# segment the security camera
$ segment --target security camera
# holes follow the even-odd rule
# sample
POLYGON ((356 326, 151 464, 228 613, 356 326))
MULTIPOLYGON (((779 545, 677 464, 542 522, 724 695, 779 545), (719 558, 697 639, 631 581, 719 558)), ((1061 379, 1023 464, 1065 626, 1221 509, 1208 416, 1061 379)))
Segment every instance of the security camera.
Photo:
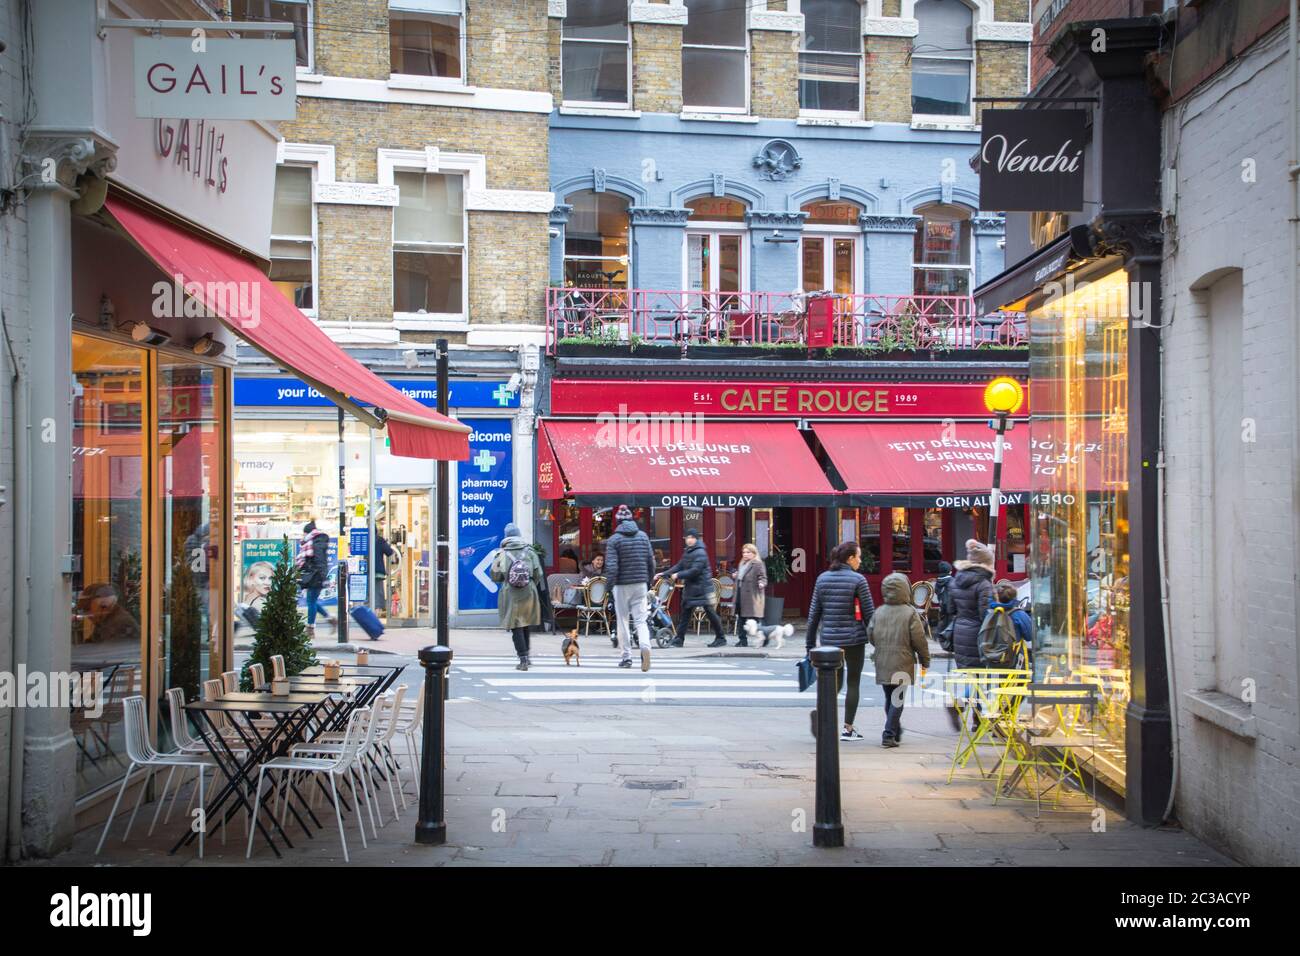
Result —
POLYGON ((401 353, 406 369, 415 369, 418 365, 419 358, 417 350, 409 349, 401 353))
POLYGON ((551 239, 555 239, 560 237, 561 233, 559 228, 555 227, 550 227, 548 230, 548 234, 551 239))
POLYGON ((512 392, 518 391, 522 383, 522 376, 518 371, 512 374, 507 383, 506 390, 512 392))

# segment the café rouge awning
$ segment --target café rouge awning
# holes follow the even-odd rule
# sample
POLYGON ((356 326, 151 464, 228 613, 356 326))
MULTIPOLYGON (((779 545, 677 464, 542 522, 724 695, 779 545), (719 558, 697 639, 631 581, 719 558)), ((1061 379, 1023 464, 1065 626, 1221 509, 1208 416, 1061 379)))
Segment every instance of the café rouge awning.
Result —
POLYGON ((702 422, 688 427, 689 435, 679 427, 577 421, 545 421, 539 457, 539 497, 573 498, 580 507, 606 507, 624 503, 634 506, 669 507, 727 507, 814 506, 830 504, 836 493, 793 423, 702 422))
POLYGON ((110 196, 105 207, 122 231, 167 275, 172 277, 234 333, 365 422, 375 422, 375 413, 362 405, 384 410, 392 454, 405 457, 460 461, 469 458, 469 427, 429 409, 376 376, 337 345, 317 325, 281 295, 255 265, 120 198, 110 196))

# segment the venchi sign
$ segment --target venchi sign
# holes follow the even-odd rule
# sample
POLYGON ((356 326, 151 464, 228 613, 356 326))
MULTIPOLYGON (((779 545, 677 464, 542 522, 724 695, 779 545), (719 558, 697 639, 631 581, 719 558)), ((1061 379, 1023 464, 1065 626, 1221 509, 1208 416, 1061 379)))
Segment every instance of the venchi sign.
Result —
POLYGON ((1086 112, 1081 110, 985 110, 982 116, 980 163, 980 208, 991 211, 1040 211, 1069 212, 1082 210, 1085 167, 1086 112))
POLYGON ((136 37, 134 45, 135 115, 145 118, 284 120, 294 119, 296 104, 296 48, 292 40, 136 37))

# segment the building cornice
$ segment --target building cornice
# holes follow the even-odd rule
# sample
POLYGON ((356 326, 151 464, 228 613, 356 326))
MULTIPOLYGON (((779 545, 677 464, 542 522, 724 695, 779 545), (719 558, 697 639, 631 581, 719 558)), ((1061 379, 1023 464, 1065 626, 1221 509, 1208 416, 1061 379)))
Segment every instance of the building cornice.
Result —
POLYGON ((629 209, 632 225, 658 225, 685 226, 689 220, 692 210, 685 208, 633 206, 629 209))
POLYGON ((745 214, 745 222, 752 228, 767 228, 801 230, 804 226, 808 213, 800 211, 749 210, 745 214))
POLYGON ((859 218, 859 223, 864 232, 891 233, 914 233, 923 217, 912 215, 880 215, 863 213, 859 218))
POLYGON ((682 26, 686 25, 688 17, 687 9, 682 0, 673 0, 669 3, 651 3, 634 0, 629 7, 628 22, 635 23, 682 26))

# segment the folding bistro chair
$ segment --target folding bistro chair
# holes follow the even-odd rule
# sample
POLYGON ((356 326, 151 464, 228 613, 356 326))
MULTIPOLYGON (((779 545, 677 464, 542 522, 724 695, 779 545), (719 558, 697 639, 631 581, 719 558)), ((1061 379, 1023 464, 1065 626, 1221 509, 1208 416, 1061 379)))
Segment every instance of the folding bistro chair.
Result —
MULTIPOLYGON (((1017 783, 1033 778, 1033 787, 1026 799, 1033 798, 1041 815, 1043 794, 1055 789, 1052 807, 1059 810, 1062 790, 1067 783, 1075 783, 1080 793, 1087 795, 1090 789, 1084 779, 1078 751, 1092 749, 1100 738, 1095 729, 1099 702, 1099 690, 1096 685, 1084 683, 1056 684, 1031 683, 1020 700, 1028 702, 1029 712, 1023 717, 1013 715, 997 775, 994 797, 995 805, 1000 798, 1019 799, 1011 794, 1017 783), (1053 775, 1055 780, 1043 787, 1040 771, 1053 775)), ((1095 771, 1092 775, 1091 806, 1097 807, 1095 771)))
POLYGON ((944 681, 948 705, 957 709, 960 720, 959 733, 947 780, 950 784, 957 769, 964 769, 973 757, 981 775, 987 777, 997 769, 993 764, 986 771, 979 752, 981 748, 994 751, 994 755, 1000 755, 1005 748, 996 731, 998 723, 1008 712, 1014 716, 1019 706, 1017 694, 1022 693, 1032 677, 1030 671, 999 668, 966 668, 947 675, 944 681))
POLYGON ((608 597, 608 591, 605 577, 595 577, 588 581, 582 593, 582 604, 578 607, 579 621, 584 627, 584 636, 590 633, 591 622, 595 620, 601 623, 607 636, 611 632, 606 604, 608 597))

